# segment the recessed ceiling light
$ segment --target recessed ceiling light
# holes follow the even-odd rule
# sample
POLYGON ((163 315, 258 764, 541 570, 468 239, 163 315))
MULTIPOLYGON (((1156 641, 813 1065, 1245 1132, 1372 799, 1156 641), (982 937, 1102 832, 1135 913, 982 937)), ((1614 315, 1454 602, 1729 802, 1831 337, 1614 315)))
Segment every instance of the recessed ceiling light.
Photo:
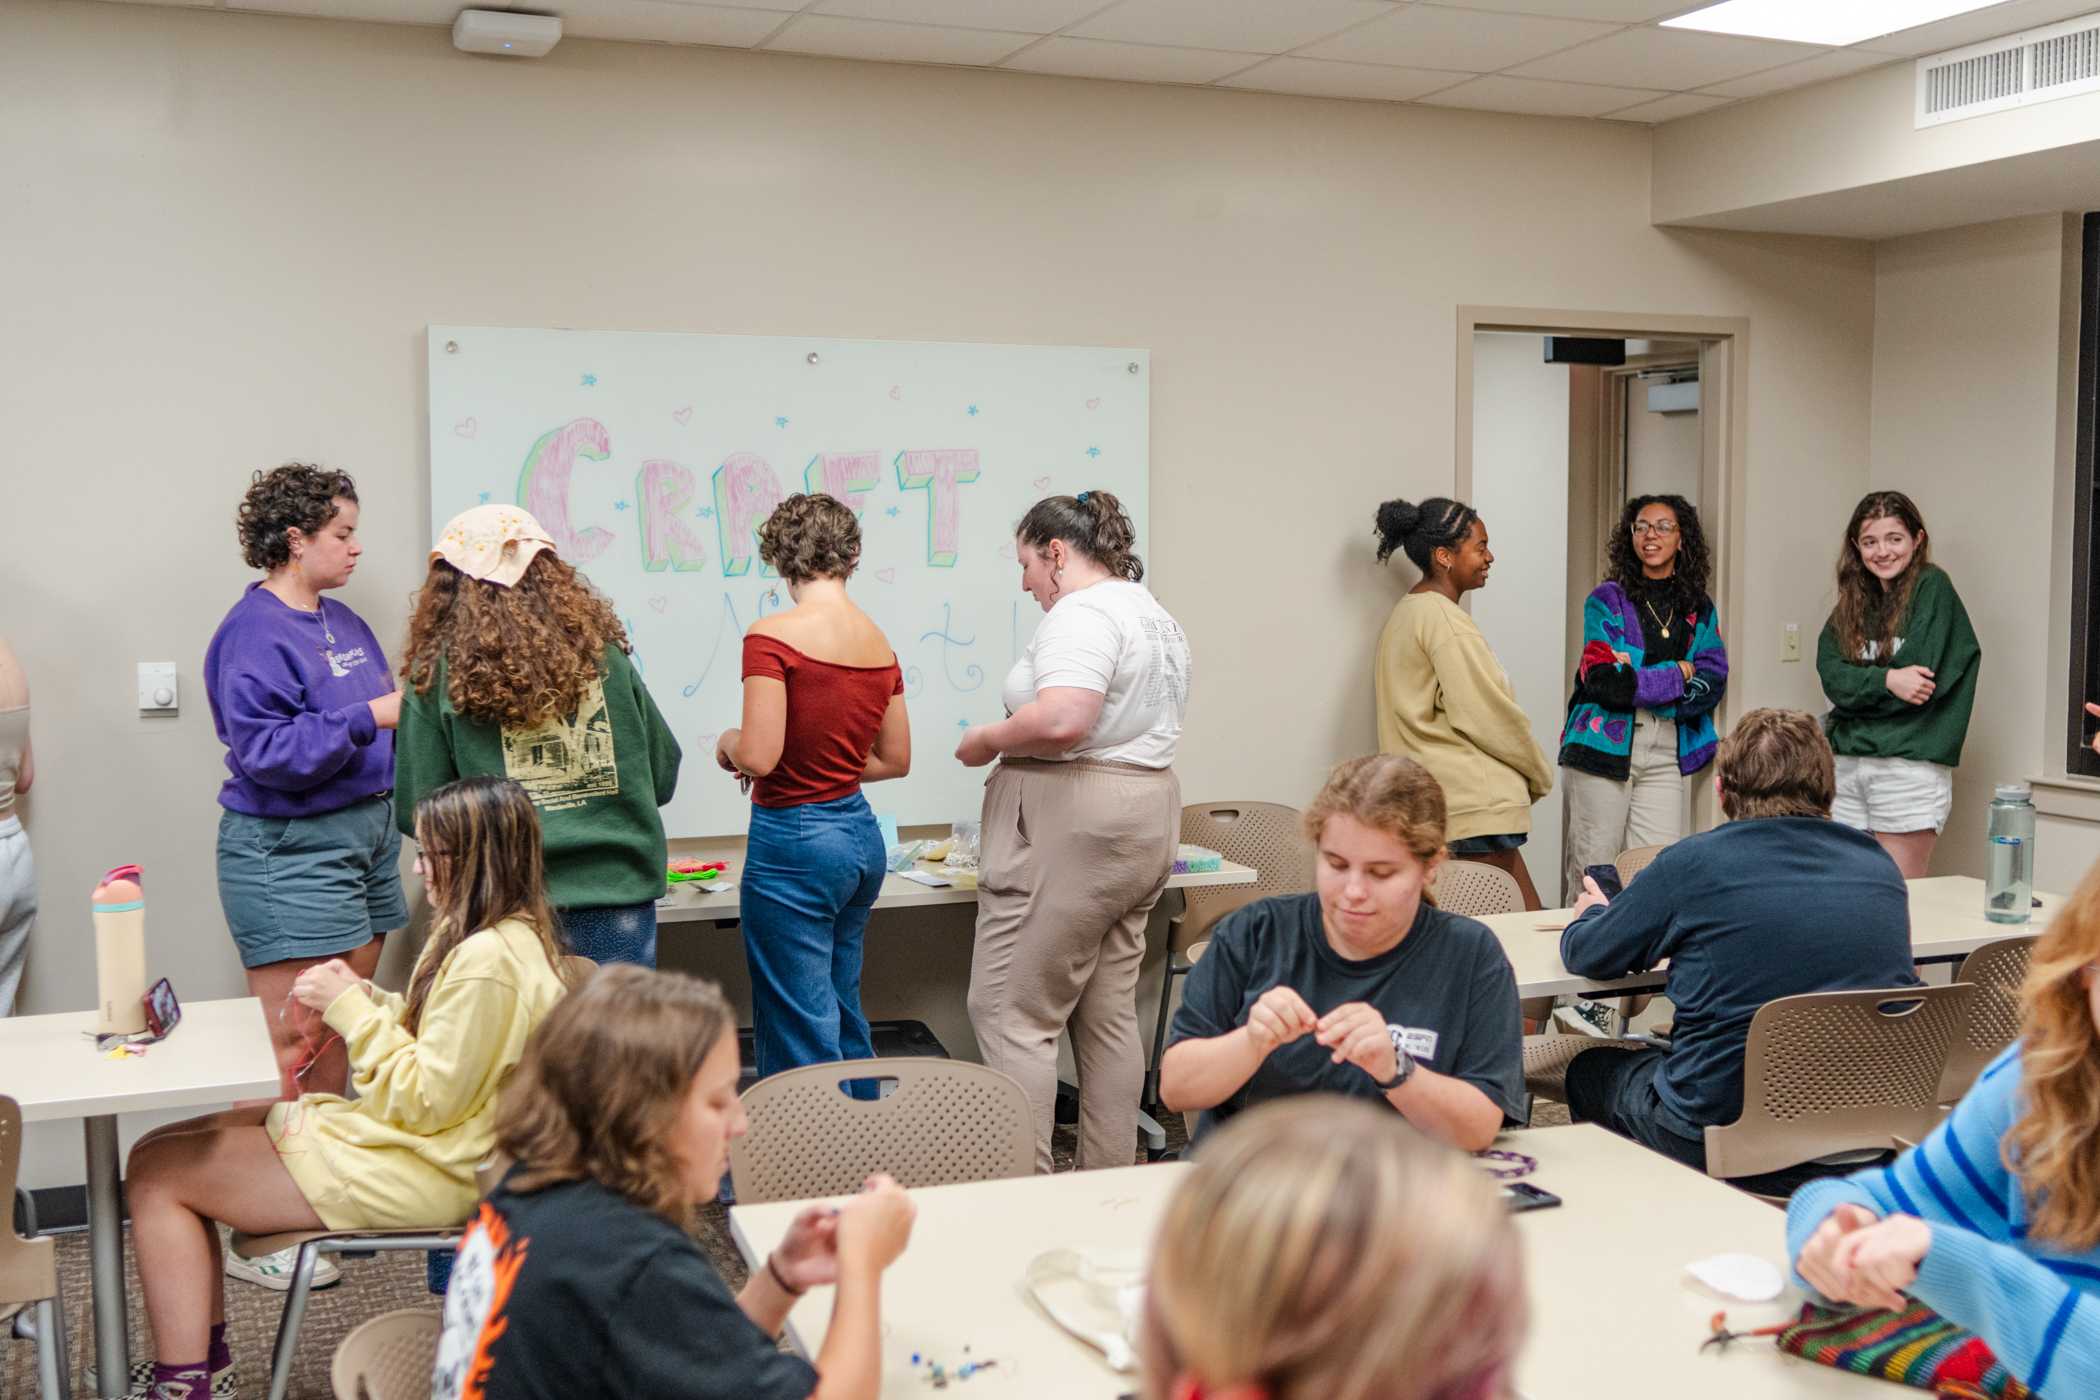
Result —
POLYGON ((1958 15, 1990 8, 2004 0, 1727 0, 1662 23, 1667 27, 1834 46, 1843 46, 1958 15))

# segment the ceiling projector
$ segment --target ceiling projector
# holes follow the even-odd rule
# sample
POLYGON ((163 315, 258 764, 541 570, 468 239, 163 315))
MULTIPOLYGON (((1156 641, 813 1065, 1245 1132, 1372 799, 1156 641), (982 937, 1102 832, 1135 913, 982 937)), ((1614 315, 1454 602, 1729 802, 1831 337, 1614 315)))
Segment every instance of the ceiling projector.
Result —
POLYGON ((561 38, 562 20, 555 16, 482 9, 466 9, 459 14, 453 28, 453 43, 460 51, 514 57, 540 57, 549 52, 561 38))

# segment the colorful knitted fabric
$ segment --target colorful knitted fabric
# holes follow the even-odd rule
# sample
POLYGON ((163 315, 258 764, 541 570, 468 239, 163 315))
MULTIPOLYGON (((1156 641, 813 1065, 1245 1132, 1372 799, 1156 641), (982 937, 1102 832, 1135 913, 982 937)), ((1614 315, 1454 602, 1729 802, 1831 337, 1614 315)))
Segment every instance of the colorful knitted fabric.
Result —
POLYGON ((1644 665, 1647 641, 1636 606, 1619 583, 1607 581, 1591 591, 1584 605, 1584 645, 1562 735, 1561 765, 1622 782, 1629 777, 1632 727, 1636 712, 1644 709, 1677 722, 1680 769, 1686 776, 1700 771, 1714 758, 1718 741, 1712 713, 1722 698, 1728 675, 1728 660, 1710 598, 1684 618, 1692 630, 1686 655, 1695 668, 1689 681, 1676 662, 1644 665), (1617 662, 1615 652, 1629 656, 1629 662, 1617 662))
POLYGON ((1837 1369, 1897 1382, 1945 1395, 1976 1397, 1980 1400, 2030 1400, 2032 1393, 2006 1370, 1980 1338, 1944 1319, 1923 1305, 1914 1303, 1901 1314, 1884 1310, 1832 1311, 1810 1303, 1804 1306, 1799 1320, 1777 1335, 1780 1350, 1837 1369))

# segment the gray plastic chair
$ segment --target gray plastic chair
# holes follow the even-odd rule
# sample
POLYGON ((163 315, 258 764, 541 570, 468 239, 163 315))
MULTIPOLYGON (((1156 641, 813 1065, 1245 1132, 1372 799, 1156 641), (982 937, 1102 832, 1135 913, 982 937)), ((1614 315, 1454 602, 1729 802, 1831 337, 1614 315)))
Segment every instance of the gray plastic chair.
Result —
POLYGON ((1952 1046, 1938 1092, 1939 1103, 1953 1104, 1963 1097, 1990 1061, 2017 1037, 2020 1027, 2020 991, 2028 972, 2038 935, 2028 935, 1995 941, 1975 950, 1963 960, 1953 980, 1977 987, 1966 1024, 1952 1046))

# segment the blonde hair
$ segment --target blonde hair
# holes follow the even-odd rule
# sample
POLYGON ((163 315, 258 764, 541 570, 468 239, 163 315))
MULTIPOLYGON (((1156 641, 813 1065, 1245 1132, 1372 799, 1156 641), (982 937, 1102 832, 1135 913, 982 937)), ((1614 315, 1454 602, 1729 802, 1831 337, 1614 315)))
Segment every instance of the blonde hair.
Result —
POLYGON ((702 1062, 737 1024, 725 998, 715 984, 685 975, 624 964, 603 967, 560 1001, 536 1030, 499 1101, 496 1144, 522 1168, 511 1180, 512 1189, 528 1193, 565 1180, 591 1179, 682 1226, 698 1203, 686 1184, 685 1165, 672 1146, 673 1129, 702 1062))
POLYGON ((2022 1108, 2002 1148, 2006 1165, 2017 1175, 2032 1211, 2031 1236, 2064 1251, 2084 1251, 2100 1245, 2100 1114, 2100 1038, 2084 976, 2085 967, 2100 960, 2100 864, 2086 874, 2070 902, 2039 938, 2022 992, 2022 1108))
POLYGON ((1366 826, 1393 836, 1422 862, 1429 862, 1444 850, 1447 806, 1440 785, 1422 764, 1403 755, 1372 755, 1345 761, 1331 770, 1328 780, 1304 813, 1304 833, 1316 847, 1328 820, 1336 815, 1347 815, 1366 826))
POLYGON ((1731 821, 1773 817, 1829 817, 1835 794, 1834 755, 1820 724, 1806 712, 1764 707, 1744 714, 1718 748, 1716 764, 1722 810, 1731 821))
POLYGON ((1521 1258, 1514 1226, 1481 1168, 1414 1130, 1389 1109, 1329 1095, 1276 1100, 1236 1117, 1198 1150, 1195 1167, 1168 1204, 1151 1264, 1142 1359, 1146 1400, 1164 1400, 1177 1376, 1192 1375, 1205 1390, 1258 1384, 1271 1400, 1486 1400, 1501 1393, 1527 1324, 1521 1258))

